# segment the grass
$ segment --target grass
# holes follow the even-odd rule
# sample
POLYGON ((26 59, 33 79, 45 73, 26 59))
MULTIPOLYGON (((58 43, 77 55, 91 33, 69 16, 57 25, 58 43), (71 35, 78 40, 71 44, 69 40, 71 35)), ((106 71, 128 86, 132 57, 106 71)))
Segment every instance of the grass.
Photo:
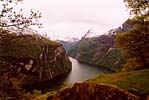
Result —
MULTIPOLYGON (((17 36, 13 36, 16 38, 11 37, 11 38, 8 37, 4 39, 5 38, 1 38, 0 41, 0 56, 12 57, 25 58, 23 57, 27 58, 31 58, 36 59, 41 52, 42 54, 42 50, 45 45, 52 46, 52 47, 60 45, 60 44, 57 43, 49 40, 43 37, 38 36, 34 35, 24 35, 24 37, 17 36)), ((50 53, 50 48, 49 51, 50 53)))
POLYGON ((95 78, 90 79, 84 82, 98 83, 101 83, 115 85, 123 89, 128 91, 129 90, 134 90, 138 93, 141 94, 145 93, 149 93, 149 69, 145 69, 145 70, 134 71, 130 72, 122 72, 118 73, 108 74, 101 75, 95 78))
MULTIPOLYGON (((80 84, 88 83, 87 84, 89 83, 94 84, 101 84, 116 85, 118 87, 123 89, 127 91, 130 90, 134 90, 138 93, 140 94, 149 93, 149 69, 146 69, 137 71, 125 72, 121 72, 117 73, 109 74, 100 75, 94 78, 92 78, 80 84)), ((56 93, 57 93, 61 92, 55 91, 53 94, 52 92, 41 95, 36 97, 34 100, 47 100, 47 97, 50 97, 56 95, 56 93)), ((67 87, 65 87, 65 89, 70 89, 67 87)), ((75 85, 71 86, 71 87, 75 87, 73 86, 75 85)), ((85 87, 86 89, 87 89, 87 87, 85 87)), ((86 91, 88 90, 86 90, 84 90, 86 91)), ((82 91, 82 88, 81 89, 82 91)))

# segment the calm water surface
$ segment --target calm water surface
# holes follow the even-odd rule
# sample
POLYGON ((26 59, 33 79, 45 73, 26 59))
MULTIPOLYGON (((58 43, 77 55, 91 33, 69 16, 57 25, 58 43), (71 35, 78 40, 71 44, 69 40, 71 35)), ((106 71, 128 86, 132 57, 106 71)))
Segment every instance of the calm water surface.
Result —
POLYGON ((108 70, 103 68, 92 66, 93 65, 83 64, 79 63, 76 59, 69 57, 69 58, 72 63, 72 71, 70 73, 63 75, 57 77, 53 79, 47 81, 41 82, 37 84, 32 85, 27 87, 27 90, 31 90, 35 89, 44 91, 45 92, 52 90, 58 89, 65 83, 71 84, 72 83, 78 82, 82 82, 90 78, 96 77, 98 75, 106 73, 110 73, 112 72, 108 70))
POLYGON ((69 74, 65 81, 69 83, 81 82, 88 79, 96 76, 100 74, 108 73, 111 72, 103 68, 96 67, 92 65, 87 64, 83 64, 79 63, 76 59, 70 57, 70 61, 72 62, 72 70, 69 74))

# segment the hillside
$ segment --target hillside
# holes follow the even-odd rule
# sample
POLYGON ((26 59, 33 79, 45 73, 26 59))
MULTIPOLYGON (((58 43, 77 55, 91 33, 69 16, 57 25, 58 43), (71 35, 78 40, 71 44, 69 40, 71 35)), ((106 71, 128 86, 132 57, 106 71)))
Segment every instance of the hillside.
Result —
POLYGON ((121 49, 116 47, 116 42, 115 44, 116 36, 116 35, 122 33, 120 32, 124 32, 133 27, 133 26, 126 23, 124 23, 121 27, 114 29, 113 29, 102 35, 95 37, 90 38, 82 37, 82 39, 76 44, 71 47, 68 52, 69 56, 73 57, 78 59, 79 62, 84 63, 88 63, 93 65, 105 67, 112 70, 116 71, 120 71, 121 69, 121 65, 125 63, 124 57, 122 56, 121 49))
POLYGON ((72 40, 67 40, 69 41, 63 40, 55 40, 59 43, 62 44, 66 51, 69 51, 70 48, 78 43, 79 40, 78 39, 74 39, 72 40))
POLYGON ((50 79, 61 74, 69 72, 71 69, 71 62, 70 62, 65 50, 64 49, 61 44, 51 41, 37 34, 27 34, 21 35, 1 29, 0 32, 0 58, 1 70, 3 69, 2 67, 4 64, 4 62, 9 63, 9 64, 17 67, 17 72, 15 73, 22 73, 26 75, 28 77, 25 83, 28 84, 30 84, 46 80, 50 79))
POLYGON ((76 58, 76 56, 78 52, 79 47, 80 43, 79 45, 80 42, 78 41, 77 43, 70 47, 68 51, 68 55, 74 58, 76 58))
POLYGON ((145 69, 145 70, 134 71, 130 72, 124 72, 109 74, 102 75, 98 76, 95 78, 90 79, 85 82, 89 83, 87 82, 96 83, 101 83, 115 85, 127 91, 128 91, 132 92, 131 91, 137 94, 142 94, 149 93, 149 83, 148 85, 149 79, 149 69, 145 69))
POLYGON ((125 63, 125 60, 121 53, 121 49, 117 48, 110 48, 104 55, 100 60, 97 60, 99 61, 95 64, 106 67, 107 68, 109 68, 110 65, 110 69, 116 71, 117 72, 121 71, 121 67, 120 66, 125 63))
POLYGON ((149 69, 145 69, 143 70, 127 72, 122 72, 110 74, 100 75, 96 77, 85 81, 86 82, 81 83, 77 83, 70 87, 71 86, 66 87, 63 89, 53 92, 38 96, 33 100, 40 100, 42 97, 42 100, 71 100, 69 99, 76 100, 106 100, 104 99, 109 100, 148 100, 147 97, 149 94, 149 83, 148 85, 149 79, 149 69), (137 98, 139 97, 140 99, 137 98), (137 96, 134 96, 135 95, 137 96))

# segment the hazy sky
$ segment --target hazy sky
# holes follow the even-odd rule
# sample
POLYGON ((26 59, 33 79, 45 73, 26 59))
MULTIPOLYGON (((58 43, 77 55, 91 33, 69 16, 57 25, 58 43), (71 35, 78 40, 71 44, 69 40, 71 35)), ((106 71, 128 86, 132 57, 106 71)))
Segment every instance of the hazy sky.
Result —
POLYGON ((84 35, 87 30, 91 29, 98 34, 101 34, 113 28, 117 28, 119 26, 127 19, 129 14, 126 11, 126 9, 124 5, 123 0, 24 0, 25 10, 28 10, 32 8, 36 10, 40 10, 41 14, 42 12, 42 17, 41 21, 43 22, 45 28, 41 30, 43 30, 48 33, 49 36, 53 39, 57 38, 72 37, 80 37, 84 35))

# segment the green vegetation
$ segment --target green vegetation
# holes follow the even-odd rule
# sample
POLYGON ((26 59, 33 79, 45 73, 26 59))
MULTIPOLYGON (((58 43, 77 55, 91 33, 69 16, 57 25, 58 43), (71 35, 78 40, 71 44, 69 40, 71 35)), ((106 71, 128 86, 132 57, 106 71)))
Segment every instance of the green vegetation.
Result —
POLYGON ((78 40, 74 38, 72 38, 76 40, 72 41, 71 40, 69 41, 59 40, 55 40, 59 43, 62 44, 66 51, 68 51, 70 48, 78 43, 78 40))
POLYGON ((78 52, 79 44, 79 42, 70 47, 70 49, 68 51, 69 56, 73 57, 74 58, 75 58, 78 52))
POLYGON ((123 65, 125 62, 125 60, 121 52, 121 49, 114 47, 115 43, 114 45, 115 42, 114 42, 116 35, 115 35, 111 33, 113 35, 102 35, 98 37, 86 38, 84 38, 77 43, 76 45, 72 46, 70 50, 68 52, 69 55, 73 57, 76 57, 79 62, 83 63, 87 63, 101 67, 105 67, 107 68, 119 72, 117 71, 121 71, 122 67, 120 66, 123 65))
POLYGON ((138 100, 147 100, 142 98, 144 98, 145 97, 140 95, 143 94, 148 94, 149 92, 149 86, 148 81, 149 83, 149 69, 145 69, 145 70, 134 71, 128 72, 121 72, 117 73, 100 75, 96 77, 85 81, 81 83, 76 83, 73 85, 69 87, 66 87, 60 90, 42 95, 36 97, 35 100, 69 100, 73 98, 73 100, 90 100, 94 99, 95 100, 98 98, 98 100, 105 100, 106 97, 106 100, 124 100, 125 97, 126 99, 127 100, 136 100, 139 98, 129 93, 128 92, 133 91, 133 94, 134 92, 136 96, 137 94, 141 99, 138 100), (136 99, 131 99, 131 96, 135 98, 136 99), (130 98, 127 97, 130 96, 130 98), (44 98, 44 99, 41 98, 45 97, 44 98), (125 91, 129 91, 127 92, 125 91))
POLYGON ((97 62, 98 65, 103 66, 109 69, 109 67, 112 71, 113 70, 117 72, 120 72, 122 68, 121 65, 125 63, 125 60, 121 53, 121 49, 116 48, 112 48, 107 51, 109 52, 105 52, 107 53, 97 62))
MULTIPOLYGON (((32 11, 29 17, 23 16, 21 9, 19 13, 13 12, 14 7, 10 8, 12 4, 19 4, 17 3, 23 0, 10 0, 6 2, 8 0, 1 0, 2 4, 2 10, 0 10, 0 63, 0 100, 47 100, 77 100, 81 99, 86 100, 124 100, 139 100, 139 98, 127 92, 136 92, 136 94, 149 94, 149 53, 148 55, 149 48, 148 43, 149 45, 148 31, 149 33, 149 19, 148 21, 149 13, 149 0, 124 0, 127 6, 131 11, 131 15, 133 15, 133 19, 129 19, 126 23, 133 25, 133 28, 121 34, 117 35, 117 40, 116 40, 118 48, 115 47, 115 40, 116 36, 113 32, 113 30, 107 35, 102 35, 98 37, 92 38, 83 38, 76 44, 71 48, 69 52, 73 57, 77 57, 79 61, 91 64, 102 66, 117 71, 121 71, 121 65, 125 63, 126 60, 126 63, 123 67, 122 71, 127 71, 117 73, 101 75, 95 78, 90 79, 82 83, 77 83, 70 87, 65 88, 57 92, 53 92, 42 95, 40 91, 35 90, 31 93, 25 91, 22 87, 26 85, 50 79, 56 76, 71 71, 71 63, 68 58, 65 51, 62 46, 58 43, 49 40, 37 34, 24 34, 22 33, 24 29, 32 25, 42 25, 39 23, 34 22, 34 20, 38 20, 42 15, 38 12, 36 13, 32 11), (9 31, 9 28, 4 30, 3 27, 9 27, 14 25, 15 29, 20 29, 15 32, 9 31), (33 60, 31 67, 29 65, 31 60, 33 60), (122 53, 124 54, 126 59, 123 59, 122 53), (121 49, 123 52, 121 53, 121 49), (121 90, 121 88, 125 90, 121 90)), ((123 30, 119 31, 115 31, 114 33, 119 33, 123 30)))
MULTIPOLYGON (((105 65, 115 69, 116 70, 120 71, 120 64, 121 66, 124 62, 124 58, 122 56, 121 50, 122 49, 123 49, 123 53, 125 56, 126 63, 123 67, 123 71, 128 71, 126 72, 122 72, 110 74, 101 75, 95 78, 90 79, 84 82, 79 84, 75 84, 71 88, 67 88, 60 91, 59 91, 53 95, 47 97, 49 98, 46 99, 53 100, 80 100, 78 99, 87 100, 121 100, 139 100, 139 98, 127 95, 122 95, 121 93, 125 93, 124 91, 120 93, 121 89, 117 91, 118 95, 116 96, 115 95, 115 91, 117 88, 113 86, 106 88, 105 87, 110 85, 104 85, 106 84, 115 85, 120 88, 124 89, 126 91, 131 92, 135 92, 136 95, 145 94, 149 95, 149 66, 149 57, 148 53, 149 49, 148 42, 149 44, 148 31, 149 27, 148 26, 149 20, 148 22, 149 2, 148 0, 124 0, 124 1, 131 12, 131 15, 133 15, 133 19, 127 21, 126 23, 134 25, 133 26, 133 28, 128 30, 125 32, 117 36, 117 44, 118 48, 121 48, 121 49, 114 48, 109 48, 115 46, 111 45, 106 45, 105 41, 100 41, 100 39, 82 39, 79 44, 76 45, 71 52, 73 56, 77 57, 80 62, 85 62, 93 64, 100 64, 104 66, 105 65), (114 98, 116 97, 120 97, 121 98, 114 98), (96 48, 99 46, 101 48, 96 48), (133 70, 137 70, 138 71, 133 71, 133 70), (100 59, 98 58, 100 55, 100 59), (98 62, 96 61, 94 60, 98 60, 98 62), (72 52, 74 51, 75 53, 72 52), (142 70, 139 69, 144 69, 142 70), (111 95, 108 94, 110 93, 111 95)), ((143 97, 143 98, 140 96, 140 100, 146 100, 148 100, 143 97)), ((114 41, 115 39, 114 37, 113 41, 109 42, 108 41, 108 44, 114 41)), ((105 40, 109 41, 109 39, 105 40)))
MULTIPOLYGON (((126 71, 142 69, 147 68, 148 64, 148 60, 149 60, 148 56, 148 52, 149 48, 148 48, 147 44, 149 41, 148 36, 147 38, 147 34, 148 32, 145 32, 143 27, 142 26, 142 25, 135 24, 135 27, 133 29, 126 32, 118 35, 117 38, 117 44, 121 49, 122 47, 124 51, 123 52, 125 56, 127 62, 124 66, 123 70, 126 71)), ((146 23, 145 28, 147 25, 146 23)), ((148 31, 148 27, 147 30, 148 31)))
MULTIPOLYGON (((37 35, 23 35, 23 36, 21 35, 17 36, 16 33, 9 33, 8 31, 1 29, 0 30, 0 38, 1 36, 0 41, 1 41, 0 44, 0 56, 13 57, 24 58, 22 57, 28 58, 37 59, 39 54, 42 53, 42 49, 43 49, 45 45, 55 46, 59 46, 60 44, 57 43, 49 40, 43 37, 36 34, 37 35)), ((48 51, 51 52, 51 50, 48 51)))
POLYGON ((124 72, 109 74, 101 75, 95 78, 87 80, 86 82, 97 83, 102 84, 100 83, 115 85, 127 91, 129 90, 133 90, 141 94, 144 93, 149 93, 149 86, 148 81, 149 83, 149 69, 145 69, 145 70, 134 71, 130 72, 124 72))
POLYGON ((0 100, 31 100, 37 96, 41 95, 41 92, 39 91, 34 90, 31 94, 31 92, 26 92, 22 87, 22 86, 26 80, 27 79, 27 75, 21 73, 17 73, 17 67, 15 66, 13 66, 5 62, 0 62, 0 76, 1 74, 0 81, 1 79, 0 84, 0 100))
POLYGON ((78 58, 78 61, 83 62, 89 63, 93 63, 95 61, 93 59, 96 52, 98 48, 99 47, 103 46, 102 42, 101 44, 99 40, 98 42, 98 38, 86 38, 82 40, 81 41, 79 47, 79 52, 81 56, 78 58))
POLYGON ((6 100, 9 99, 13 99, 20 100, 24 99, 25 100, 29 100, 35 97, 41 93, 38 91, 31 93, 26 92, 22 87, 23 86, 34 83, 50 79, 58 75, 69 72, 71 69, 71 63, 66 55, 66 53, 62 46, 58 43, 49 40, 37 34, 26 34, 22 35, 15 33, 2 29, 0 29, 0 80, 0 99, 6 100), (32 64, 29 70, 26 69, 26 65, 27 67, 30 62, 30 59, 34 61, 34 62, 30 63, 32 64), (19 64, 22 63, 23 65, 19 64))
POLYGON ((131 14, 133 17, 133 19, 127 21, 127 23, 133 24, 134 27, 130 30, 124 33, 118 35, 117 38, 117 46, 121 48, 123 48, 124 54, 126 59, 126 63, 123 67, 123 71, 137 70, 142 69, 148 68, 149 64, 149 57, 148 53, 149 47, 148 45, 149 41, 148 35, 149 29, 148 23, 149 23, 148 17, 149 17, 148 11, 149 13, 149 2, 145 0, 136 0, 138 1, 130 0, 125 0, 126 6, 131 10, 131 14))

